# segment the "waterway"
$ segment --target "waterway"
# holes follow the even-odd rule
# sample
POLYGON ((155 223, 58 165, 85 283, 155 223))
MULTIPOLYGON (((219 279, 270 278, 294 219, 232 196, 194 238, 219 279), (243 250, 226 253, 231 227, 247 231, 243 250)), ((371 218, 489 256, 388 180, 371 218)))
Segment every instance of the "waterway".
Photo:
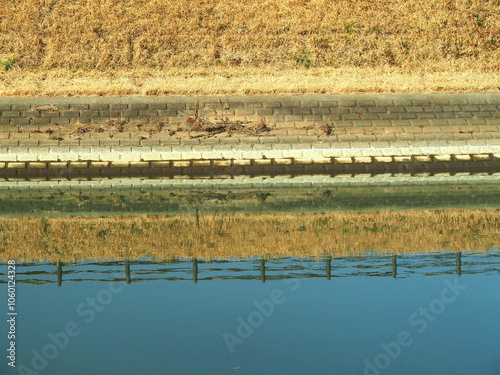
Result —
MULTIPOLYGON (((447 176, 354 176, 282 178, 184 179, 106 179, 87 181, 13 181, 0 183, 0 210, 3 260, 0 264, 0 314, 7 320, 8 259, 16 260, 16 368, 10 366, 6 355, 0 362, 0 374, 48 374, 53 375, 128 374, 246 374, 442 375, 500 374, 500 242, 496 216, 500 207, 500 193, 497 175, 465 175, 447 176), (276 224, 276 232, 262 234, 260 241, 266 248, 245 249, 246 257, 238 247, 226 247, 223 256, 204 256, 216 252, 228 237, 244 243, 245 235, 229 235, 223 231, 241 220, 264 214, 277 215, 264 219, 276 224), (449 226, 429 233, 442 235, 435 248, 423 250, 425 235, 419 241, 391 238, 408 235, 410 224, 420 229, 419 215, 404 216, 405 232, 395 224, 377 223, 376 217, 392 218, 389 213, 426 212, 427 217, 449 226), (205 250, 179 242, 155 242, 147 238, 159 217, 168 217, 162 228, 179 228, 179 237, 191 235, 181 231, 183 216, 198 238, 206 225, 206 231, 215 230, 218 238, 205 250), (105 249, 119 243, 117 237, 139 236, 132 256, 113 258, 94 257, 89 254, 118 254, 120 249, 105 249), (348 214, 343 225, 327 228, 336 215, 368 211, 370 226, 350 227, 348 214), (282 256, 273 252, 273 240, 295 233, 294 243, 279 242, 282 256), (13 241, 11 230, 32 224, 34 233, 19 233, 25 240, 13 241), (313 256, 304 248, 292 248, 301 236, 316 247, 313 256), (164 243, 166 257, 149 256, 158 243, 164 243), (113 232, 121 227, 112 222, 117 217, 123 219, 123 234, 113 232), (74 235, 61 243, 64 227, 74 235), (463 238, 475 249, 462 250, 463 238), (140 222, 134 222, 133 215, 149 215, 140 222), (370 244, 388 247, 372 252, 370 244), (342 242, 345 249, 337 253, 333 250, 342 242), (312 230, 310 223, 324 226, 312 230), (22 248, 23 241, 34 248, 22 248), (190 256, 175 255, 182 250, 190 256)), ((4 353, 9 353, 8 323, 2 323, 0 343, 4 353)))

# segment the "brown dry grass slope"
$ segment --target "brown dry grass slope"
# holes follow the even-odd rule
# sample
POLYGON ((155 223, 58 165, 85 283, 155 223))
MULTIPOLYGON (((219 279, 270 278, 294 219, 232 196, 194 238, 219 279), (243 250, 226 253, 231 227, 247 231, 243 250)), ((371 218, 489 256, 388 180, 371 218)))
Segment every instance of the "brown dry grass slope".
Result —
POLYGON ((472 0, 439 0, 433 1, 409 0, 339 0, 255 0, 245 1, 219 0, 79 0, 73 1, 51 0, 0 0, 0 65, 8 69, 0 74, 0 95, 135 95, 297 92, 368 92, 496 91, 500 85, 500 3, 496 1, 472 0))
POLYGON ((379 252, 428 252, 444 250, 463 251, 471 250, 480 251, 490 248, 499 248, 498 229, 500 225, 500 210, 450 210, 355 212, 338 212, 315 214, 225 214, 196 216, 132 216, 120 217, 0 218, 0 259, 46 260, 65 260, 135 258, 149 256, 161 259, 198 257, 206 259, 226 257, 275 256, 319 256, 326 253, 335 256, 359 253, 369 250, 379 252))

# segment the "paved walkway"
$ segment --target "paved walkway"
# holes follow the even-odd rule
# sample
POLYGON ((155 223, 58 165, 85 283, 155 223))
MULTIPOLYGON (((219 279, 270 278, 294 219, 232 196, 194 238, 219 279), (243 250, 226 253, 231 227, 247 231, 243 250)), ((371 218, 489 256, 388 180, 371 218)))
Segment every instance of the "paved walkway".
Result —
POLYGON ((9 175, 18 170, 69 169, 150 168, 170 169, 194 167, 221 167, 353 164, 457 162, 480 161, 498 162, 500 158, 500 93, 489 94, 375 95, 334 95, 221 97, 113 98, 0 98, 0 174, 9 175), (191 125, 195 121, 203 121, 204 129, 191 125))

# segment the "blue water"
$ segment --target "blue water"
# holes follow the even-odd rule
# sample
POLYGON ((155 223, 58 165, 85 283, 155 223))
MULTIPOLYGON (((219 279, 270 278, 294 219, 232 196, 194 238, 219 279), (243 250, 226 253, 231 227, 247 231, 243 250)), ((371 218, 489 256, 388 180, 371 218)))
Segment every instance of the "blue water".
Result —
MULTIPOLYGON (((154 279, 138 283, 132 271, 132 283, 104 281, 69 281, 65 274, 60 288, 54 281, 44 284, 20 283, 17 288, 17 369, 10 368, 4 355, 0 364, 0 374, 47 374, 54 375, 121 374, 289 374, 388 374, 407 375, 416 374, 491 375, 500 373, 500 272, 490 264, 478 269, 482 257, 476 254, 469 268, 466 257, 462 263, 462 276, 457 276, 452 262, 447 273, 424 272, 392 277, 390 259, 386 272, 375 277, 338 273, 332 262, 332 278, 303 276, 283 279, 267 279, 264 284, 258 277, 259 265, 249 267, 258 276, 253 279, 203 279, 203 267, 215 267, 200 265, 199 283, 154 279), (50 334, 58 340, 59 348, 51 341, 50 334)), ((380 259, 368 257, 356 262, 358 270, 380 264, 380 259)), ((124 274, 112 267, 113 273, 106 276, 107 280, 121 280, 124 274)), ((6 323, 2 323, 1 348, 7 348, 6 323)), ((292 270, 297 262, 289 259, 280 265, 292 270)), ((422 262, 408 256, 408 262, 418 269, 422 262)), ((227 269, 242 267, 240 262, 225 263, 227 269)), ((1 313, 6 316, 6 298, 1 298, 1 313)), ((44 265, 42 270, 53 272, 55 267, 44 265)), ((324 264, 317 262, 318 276, 324 264)), ((0 289, 5 297, 6 285, 1 284, 0 289)), ((189 263, 177 266, 187 270, 189 263)))

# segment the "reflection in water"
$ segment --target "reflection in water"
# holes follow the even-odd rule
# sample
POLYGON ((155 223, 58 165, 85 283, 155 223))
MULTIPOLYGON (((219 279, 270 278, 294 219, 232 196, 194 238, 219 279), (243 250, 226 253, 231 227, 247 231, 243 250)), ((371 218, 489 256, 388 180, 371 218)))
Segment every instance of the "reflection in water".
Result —
POLYGON ((93 181, 18 181, 0 184, 0 216, 35 216, 94 215, 185 214, 229 213, 300 212, 317 212, 362 210, 460 208, 474 209, 483 208, 498 208, 500 203, 500 187, 498 175, 480 176, 473 175, 404 177, 390 174, 380 176, 348 175, 341 177, 319 176, 307 176, 287 178, 249 178, 243 176, 226 180, 180 179, 117 179, 93 181))
MULTIPOLYGON (((463 375, 500 373, 500 344, 493 332, 499 331, 500 296, 500 254, 498 239, 500 186, 496 176, 411 178, 411 182, 395 177, 375 179, 366 177, 305 178, 286 181, 247 181, 203 184, 199 181, 110 181, 15 183, 0 186, 0 259, 18 259, 16 278, 19 290, 19 363, 33 367, 49 357, 46 370, 34 373, 57 375, 117 374, 122 375, 206 374, 277 375, 382 373, 399 375, 444 374, 463 375), (385 351, 407 330, 411 335, 412 345, 389 357, 385 351), (75 324, 81 333, 56 347, 51 337, 60 337, 68 323, 75 324), (460 284, 460 294, 451 295, 454 303, 442 302, 443 288, 460 284), (380 352, 390 360, 390 367, 367 370, 367 360, 379 365, 380 352), (223 338, 228 331, 237 339, 232 352, 223 338), (418 313, 418 327, 425 323, 425 331, 416 330, 410 318, 418 313), (422 323, 421 308, 433 315, 422 323), (59 350, 55 358, 46 348, 59 350)), ((6 289, 7 271, 4 263, 0 265, 0 287, 6 289)), ((0 374, 10 374, 12 369, 0 362, 0 374)))
POLYGON ((393 254, 395 255, 392 255, 392 277, 395 278, 397 277, 397 255, 393 254))
POLYGON ((196 283, 198 282, 198 262, 197 258, 193 258, 192 262, 193 264, 193 282, 196 283))
POLYGON ((62 262, 58 261, 57 264, 57 286, 61 286, 62 284, 62 280, 63 272, 62 268, 63 264, 62 262))
POLYGON ((500 250, 491 250, 483 253, 468 252, 463 254, 447 252, 427 254, 392 254, 384 255, 370 254, 333 258, 327 255, 321 259, 292 257, 282 258, 253 258, 242 260, 214 260, 206 261, 195 257, 191 260, 175 259, 168 261, 158 261, 149 259, 97 262, 93 261, 64 263, 60 262, 22 263, 18 264, 17 280, 18 284, 41 284, 55 282, 60 286, 63 282, 90 281, 110 281, 114 282, 125 281, 127 284, 152 280, 181 281, 191 280, 195 283, 216 280, 259 280, 263 283, 270 280, 301 278, 325 278, 329 280, 340 277, 359 277, 357 276, 404 278, 414 275, 446 275, 455 274, 459 276, 463 274, 500 274, 500 250), (117 276, 123 274, 122 278, 117 276))
MULTIPOLYGON (((363 375, 378 373, 365 370, 374 368, 382 375, 497 374, 500 366, 497 359, 500 344, 494 332, 500 329, 498 318, 500 311, 500 249, 483 252, 447 252, 379 255, 368 253, 357 256, 310 258, 299 257, 208 260, 189 258, 160 261, 148 258, 112 261, 57 262, 19 263, 17 268, 20 320, 18 341, 18 364, 32 368, 47 360, 47 367, 38 374, 67 375, 109 374, 114 375, 219 374, 270 375, 336 374, 363 375), (66 339, 63 334, 68 323, 77 328, 79 334, 66 339), (58 356, 52 356, 53 337, 59 339, 58 356), (409 345, 395 346, 403 332, 409 345), (388 357, 385 348, 391 348, 393 355, 388 357)), ((5 288, 6 266, 0 264, 0 288, 5 288)), ((0 373, 8 375, 17 373, 0 362, 0 373)))
POLYGON ((125 271, 126 283, 129 284, 131 283, 130 268, 130 261, 131 260, 127 259, 125 261, 125 271))
POLYGON ((260 279, 263 284, 266 280, 265 267, 265 259, 261 259, 260 262, 260 279))
POLYGON ((334 257, 364 253, 368 250, 381 253, 432 252, 437 250, 470 251, 492 248, 498 246, 498 229, 500 225, 500 210, 450 210, 426 210, 355 212, 238 214, 219 213, 199 215, 102 217, 0 218, 0 227, 3 241, 0 245, 0 257, 5 259, 67 261, 90 259, 136 259, 146 256, 158 259, 183 258, 196 257, 206 259, 227 257, 276 256, 322 256, 326 254, 334 257))

